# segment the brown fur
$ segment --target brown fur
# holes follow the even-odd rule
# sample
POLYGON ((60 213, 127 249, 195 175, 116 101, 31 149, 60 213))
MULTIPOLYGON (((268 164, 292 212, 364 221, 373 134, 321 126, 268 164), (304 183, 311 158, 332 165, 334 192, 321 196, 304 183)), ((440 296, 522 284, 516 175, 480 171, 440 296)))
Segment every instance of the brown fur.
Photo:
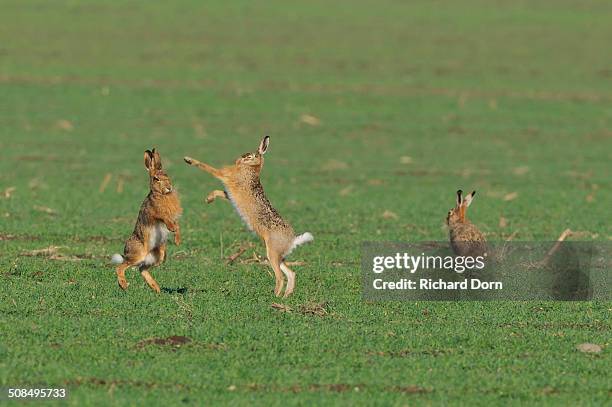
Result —
POLYGON ((461 190, 458 190, 457 197, 456 206, 449 211, 447 217, 446 222, 449 228, 449 234, 451 246, 456 254, 460 256, 484 256, 486 253, 486 239, 480 230, 466 218, 466 214, 467 208, 471 203, 476 191, 463 198, 461 190))
POLYGON ((259 236, 266 243, 267 257, 275 273, 275 295, 280 296, 284 285, 283 272, 287 277, 287 287, 285 291, 285 297, 291 295, 295 286, 295 274, 284 262, 285 257, 291 249, 296 237, 293 229, 289 223, 285 221, 267 199, 260 181, 260 175, 264 162, 263 155, 267 149, 269 138, 267 137, 262 140, 258 151, 244 154, 236 160, 235 164, 218 169, 189 157, 184 158, 187 163, 211 174, 225 185, 225 191, 216 190, 211 192, 207 198, 207 202, 211 203, 217 198, 227 199, 231 201, 247 226, 259 236))
POLYGON ((117 266, 116 270, 119 286, 125 290, 129 285, 125 277, 125 270, 132 266, 138 266, 143 277, 151 288, 159 293, 160 287, 151 275, 149 270, 165 261, 166 255, 166 241, 164 228, 173 233, 175 244, 180 245, 180 230, 178 222, 182 210, 177 192, 173 187, 170 179, 167 174, 163 171, 159 154, 154 150, 145 152, 145 168, 149 171, 150 185, 150 191, 143 202, 132 234, 128 239, 124 248, 123 262, 117 266))

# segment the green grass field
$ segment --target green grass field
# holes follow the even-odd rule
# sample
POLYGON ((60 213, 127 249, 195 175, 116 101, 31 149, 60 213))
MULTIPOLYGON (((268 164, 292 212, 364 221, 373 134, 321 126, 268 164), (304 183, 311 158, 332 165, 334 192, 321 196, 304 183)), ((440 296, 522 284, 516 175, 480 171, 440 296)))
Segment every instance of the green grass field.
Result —
POLYGON ((485 1, 351 2, 172 2, 30 1, 12 0, 1 3, 0 28, 0 387, 68 387, 68 405, 279 405, 366 404, 375 405, 492 404, 601 405, 610 403, 610 302, 364 302, 361 294, 360 245, 363 241, 446 240, 444 219, 458 188, 479 190, 469 216, 493 240, 555 240, 566 227, 575 231, 574 240, 610 241, 612 135, 612 3, 598 1, 489 2, 485 1), (267 266, 246 261, 265 252, 263 245, 247 231, 228 203, 203 204, 206 193, 221 186, 211 177, 182 163, 185 154, 216 165, 231 163, 240 154, 255 149, 264 134, 272 136, 261 180, 272 203, 298 232, 312 231, 316 241, 295 251, 289 260, 299 261, 297 290, 289 300, 276 299, 267 266), (128 292, 119 290, 109 256, 122 250, 149 186, 142 160, 143 150, 157 146, 183 200, 182 246, 169 245, 169 261, 152 272, 166 292, 156 296, 132 268, 128 292), (577 352, 576 344, 593 342, 605 348, 599 355, 577 352), (233 265, 223 261, 245 242, 255 243, 233 265), (181 346, 150 343, 171 336, 187 336, 191 341, 181 346), (59 246, 54 255, 30 255, 49 246, 59 246), (292 312, 273 309, 271 303, 285 304, 292 312))

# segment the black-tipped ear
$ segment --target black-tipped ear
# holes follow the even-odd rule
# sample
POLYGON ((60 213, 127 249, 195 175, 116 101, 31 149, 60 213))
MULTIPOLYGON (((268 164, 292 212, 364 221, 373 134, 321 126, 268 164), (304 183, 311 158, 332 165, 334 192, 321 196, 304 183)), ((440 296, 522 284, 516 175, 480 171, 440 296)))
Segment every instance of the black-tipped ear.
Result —
POLYGON ((265 136, 262 140, 260 144, 258 149, 258 153, 261 155, 265 154, 268 148, 270 140, 270 138, 269 136, 265 136))
POLYGON ((473 191, 473 192, 466 196, 464 202, 464 204, 467 208, 471 204, 474 197, 476 193, 476 191, 473 191))
POLYGON ((460 188, 457 192, 456 206, 458 207, 461 206, 461 205, 463 201, 462 197, 462 193, 463 193, 461 189, 460 188))
POLYGON ((149 172, 152 168, 153 158, 153 152, 149 150, 146 150, 144 153, 144 161, 145 167, 149 172))

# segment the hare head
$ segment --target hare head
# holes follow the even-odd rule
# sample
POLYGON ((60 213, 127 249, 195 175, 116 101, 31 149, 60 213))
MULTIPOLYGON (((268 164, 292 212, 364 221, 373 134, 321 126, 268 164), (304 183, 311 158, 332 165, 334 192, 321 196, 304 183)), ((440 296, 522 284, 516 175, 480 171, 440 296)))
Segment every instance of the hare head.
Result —
POLYGON ((264 158, 263 156, 267 150, 270 140, 270 136, 265 136, 262 140, 256 152, 250 152, 244 154, 236 160, 236 166, 242 167, 246 167, 254 169, 259 172, 263 166, 264 162, 264 158))
POLYGON ((447 225, 450 225, 458 223, 466 223, 467 221, 465 216, 466 214, 467 207, 469 207, 477 191, 474 191, 466 196, 467 197, 462 197, 462 190, 457 190, 456 206, 449 210, 446 220, 447 225))
POLYGON ((150 188, 152 192, 163 195, 171 193, 174 189, 170 179, 167 174, 163 170, 160 155, 154 148, 152 151, 148 150, 144 151, 144 159, 145 167, 149 174, 150 178, 150 188))

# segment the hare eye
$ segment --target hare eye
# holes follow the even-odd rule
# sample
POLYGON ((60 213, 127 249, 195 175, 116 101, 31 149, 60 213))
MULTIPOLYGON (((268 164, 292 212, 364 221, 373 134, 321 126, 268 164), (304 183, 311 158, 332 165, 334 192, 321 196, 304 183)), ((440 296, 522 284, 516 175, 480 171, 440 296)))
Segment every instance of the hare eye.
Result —
POLYGON ((158 177, 154 176, 153 179, 157 182, 161 181, 160 180, 158 177))

